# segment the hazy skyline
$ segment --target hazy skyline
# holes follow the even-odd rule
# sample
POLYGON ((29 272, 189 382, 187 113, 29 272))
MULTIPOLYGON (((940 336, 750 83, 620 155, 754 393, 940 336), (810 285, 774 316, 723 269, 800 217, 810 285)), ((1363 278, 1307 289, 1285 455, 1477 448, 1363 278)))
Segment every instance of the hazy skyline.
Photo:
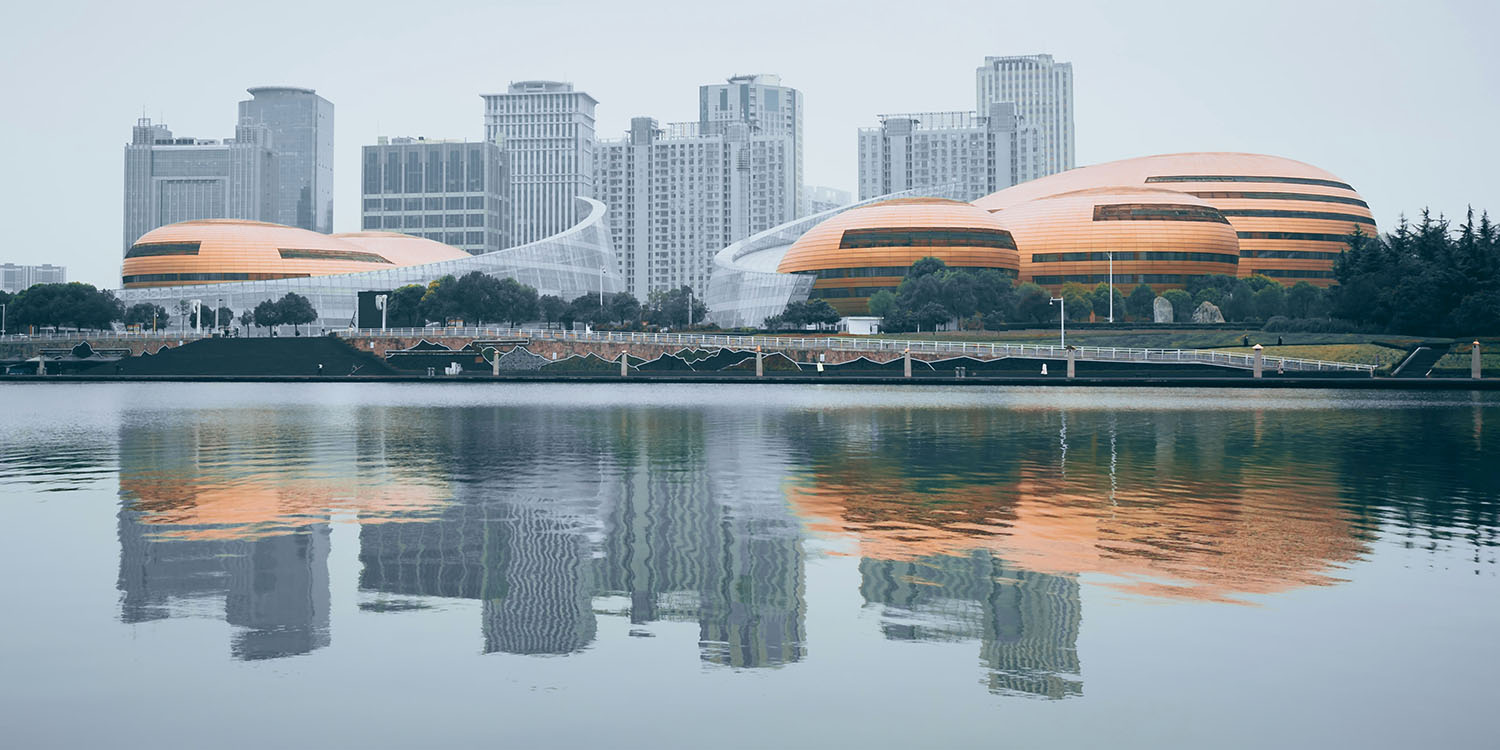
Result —
POLYGON ((1310 162, 1349 181, 1367 198, 1383 231, 1426 206, 1460 220, 1467 205, 1500 213, 1495 134, 1500 118, 1500 57, 1489 38, 1500 23, 1500 6, 1492 2, 1369 3, 1268 2, 1251 9, 1198 3, 1073 3, 1045 8, 1017 3, 866 3, 833 6, 767 1, 724 12, 698 4, 531 4, 454 2, 438 14, 392 3, 267 3, 230 12, 196 4, 158 3, 149 8, 99 3, 59 3, 16 10, 4 31, 5 98, 13 111, 1 127, 12 154, 2 197, 13 240, 0 262, 66 264, 70 279, 118 287, 123 195, 123 147, 142 112, 184 137, 232 137, 237 103, 252 85, 313 87, 335 105, 335 231, 359 229, 359 149, 382 135, 480 139, 483 133, 481 96, 526 79, 568 80, 598 99, 598 136, 619 137, 635 115, 669 122, 697 119, 697 87, 739 73, 774 73, 805 94, 805 173, 808 184, 856 189, 856 128, 873 125, 877 113, 973 109, 975 69, 985 56, 1047 53, 1074 64, 1078 164, 1158 153, 1203 150, 1263 152, 1310 162))

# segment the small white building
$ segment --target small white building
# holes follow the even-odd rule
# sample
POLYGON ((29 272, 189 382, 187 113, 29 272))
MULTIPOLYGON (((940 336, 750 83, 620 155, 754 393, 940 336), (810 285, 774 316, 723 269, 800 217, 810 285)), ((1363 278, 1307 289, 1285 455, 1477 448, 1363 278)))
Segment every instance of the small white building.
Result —
POLYGON ((837 323, 839 332, 855 335, 872 335, 880 332, 880 324, 883 318, 872 316, 851 316, 842 318, 837 323))

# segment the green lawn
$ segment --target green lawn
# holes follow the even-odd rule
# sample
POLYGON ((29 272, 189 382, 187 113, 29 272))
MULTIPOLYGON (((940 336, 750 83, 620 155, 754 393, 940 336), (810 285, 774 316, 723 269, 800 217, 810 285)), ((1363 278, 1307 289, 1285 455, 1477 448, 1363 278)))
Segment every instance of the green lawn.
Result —
MULTIPOLYGON (((1339 344, 1290 344, 1282 346, 1266 346, 1263 350, 1264 355, 1293 358, 1374 365, 1378 367, 1393 367, 1406 357, 1406 351, 1365 343, 1341 343, 1339 344)), ((1254 349, 1243 347, 1221 347, 1216 350, 1240 353, 1251 353, 1254 349)))
MULTIPOLYGON (((1471 351, 1469 343, 1461 343, 1454 346, 1450 352, 1436 363, 1433 370, 1434 376, 1464 377, 1469 375, 1471 364, 1471 351)), ((1486 377, 1500 377, 1500 338, 1481 338, 1481 362, 1482 374, 1486 377)))

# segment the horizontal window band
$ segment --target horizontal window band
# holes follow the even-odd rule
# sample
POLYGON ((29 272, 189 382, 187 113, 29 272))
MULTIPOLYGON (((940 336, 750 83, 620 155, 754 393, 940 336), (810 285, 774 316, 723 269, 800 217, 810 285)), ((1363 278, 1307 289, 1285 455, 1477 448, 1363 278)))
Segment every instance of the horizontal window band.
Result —
MULTIPOLYGON (((1237 256, 1229 253, 1209 253, 1177 251, 1127 251, 1113 253, 1114 262, 1137 261, 1179 261, 1198 262, 1237 263, 1237 256)), ((1039 253, 1031 256, 1031 262, 1036 263, 1067 262, 1108 262, 1111 254, 1104 252, 1066 252, 1064 253, 1039 253)))
POLYGON ((1311 251, 1271 250, 1241 250, 1239 255, 1243 258, 1270 258, 1293 259, 1322 260, 1336 260, 1342 253, 1335 253, 1311 251))
POLYGON ((1146 183, 1207 182, 1237 182, 1260 183, 1277 183, 1321 186, 1338 188, 1353 191, 1352 186, 1342 182, 1313 178, 1272 176, 1199 175, 1167 175, 1146 177, 1146 183))
MULTIPOLYGON (((902 278, 909 272, 911 267, 907 266, 843 268, 820 269, 815 272, 800 272, 814 275, 819 279, 890 277, 902 278)), ((948 270, 961 270, 974 272, 986 270, 995 271, 1010 277, 1014 277, 1018 274, 1015 269, 998 268, 986 266, 948 266, 948 270)))
POLYGON ((391 261, 377 254, 364 252, 322 249, 278 248, 281 259, 288 259, 344 260, 394 265, 391 261))
POLYGON ((176 255, 198 255, 200 250, 200 242, 186 242, 184 243, 161 243, 139 244, 132 246, 125 254, 125 258, 147 257, 176 255))
POLYGON ((1239 239, 1264 240, 1311 241, 1348 243, 1349 235, 1344 234, 1289 232, 1242 231, 1237 233, 1239 239))
POLYGON ((1345 221, 1376 226, 1372 218, 1357 215, 1326 212, 1265 209, 1224 209, 1220 212, 1227 217, 1308 219, 1345 221))
POLYGON ((1272 278, 1303 278, 1332 279, 1336 278, 1334 271, 1316 270, 1296 270, 1274 269, 1256 269, 1254 273, 1272 278))
POLYGON ((844 231, 839 244, 840 249, 890 247, 980 247, 1016 250, 1016 245, 1009 231, 995 229, 973 228, 944 228, 898 229, 873 228, 869 229, 848 229, 844 231))
POLYGON ((1368 204, 1361 199, 1342 196, 1334 196, 1302 193, 1268 192, 1212 191, 1210 192, 1189 192, 1188 194, 1205 199, 1255 199, 1301 201, 1336 203, 1355 205, 1368 208, 1368 204))
MULTIPOLYGON (((1113 277, 1114 285, 1118 287, 1125 284, 1186 284, 1189 279, 1204 276, 1209 274, 1127 274, 1115 273, 1113 277)), ((1109 282, 1110 276, 1106 274, 1076 274, 1072 275, 1057 275, 1035 276, 1030 280, 1038 285, 1055 286, 1073 282, 1091 285, 1109 282)))
POLYGON ((1167 204, 1104 204, 1094 206, 1093 221, 1187 221, 1221 223, 1229 223, 1218 209, 1206 206, 1167 204))
POLYGON ((122 277, 123 284, 140 283, 194 281, 237 281, 270 280, 293 278, 306 278, 312 275, 307 273, 245 273, 226 272, 222 273, 166 273, 127 275, 122 277))

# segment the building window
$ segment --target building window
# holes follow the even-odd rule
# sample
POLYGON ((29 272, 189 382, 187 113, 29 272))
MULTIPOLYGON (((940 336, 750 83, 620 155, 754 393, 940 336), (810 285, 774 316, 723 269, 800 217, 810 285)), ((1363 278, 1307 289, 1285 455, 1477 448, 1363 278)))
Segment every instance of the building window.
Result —
POLYGON ((124 256, 127 258, 146 257, 172 255, 199 255, 200 243, 196 242, 180 243, 138 244, 131 247, 124 256))
POLYGON ((389 260, 377 254, 364 252, 323 249, 280 248, 278 251, 281 258, 286 259, 337 260, 343 260, 387 264, 392 264, 389 260))
POLYGON ((1228 224, 1225 214, 1211 207, 1175 204, 1107 204, 1094 206, 1093 221, 1188 221, 1221 223, 1228 224))
POLYGON ((1220 212, 1225 216, 1244 217, 1250 218, 1255 217, 1328 220, 1367 224, 1373 227, 1375 223, 1372 218, 1356 215, 1329 212, 1262 209, 1225 209, 1220 212))
POLYGON ((1146 177, 1145 183, 1208 182, 1231 182, 1276 183, 1311 185, 1337 188, 1354 191, 1350 185, 1338 181, 1310 178, 1267 176, 1198 175, 1167 175, 1146 177))
POLYGON ((845 229, 840 242, 840 248, 913 247, 981 247, 1015 250, 1016 246, 1011 234, 1006 230, 975 228, 877 229, 845 229))

